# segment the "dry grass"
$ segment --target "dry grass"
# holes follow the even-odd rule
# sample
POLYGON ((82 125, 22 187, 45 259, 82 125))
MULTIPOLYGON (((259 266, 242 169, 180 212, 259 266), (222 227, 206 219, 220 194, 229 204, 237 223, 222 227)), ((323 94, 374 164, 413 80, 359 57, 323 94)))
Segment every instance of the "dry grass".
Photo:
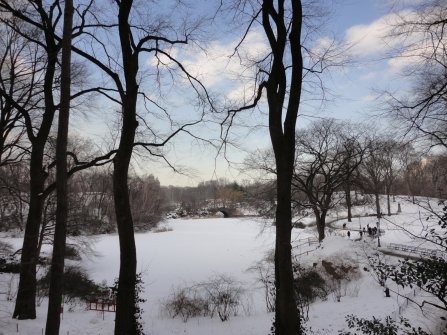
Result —
POLYGON ((161 233, 166 232, 173 231, 173 229, 169 227, 158 227, 151 231, 154 233, 161 233))

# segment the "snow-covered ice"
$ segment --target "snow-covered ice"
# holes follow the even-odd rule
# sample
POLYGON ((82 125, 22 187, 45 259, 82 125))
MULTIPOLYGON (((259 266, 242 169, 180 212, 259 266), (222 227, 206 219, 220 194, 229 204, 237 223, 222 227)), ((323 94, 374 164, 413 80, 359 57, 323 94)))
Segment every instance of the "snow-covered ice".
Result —
MULTIPOLYGON (((150 232, 136 234, 138 261, 138 270, 142 272, 145 290, 142 296, 148 300, 142 306, 145 333, 163 335, 171 334, 218 335, 248 335, 269 334, 273 313, 267 313, 264 303, 263 291, 256 282, 256 272, 246 270, 265 257, 274 247, 274 229, 263 220, 254 218, 238 218, 220 219, 174 219, 168 220, 163 224, 173 230, 159 233, 150 232), (211 318, 207 317, 192 318, 185 323, 179 318, 173 319, 162 312, 162 304, 169 296, 173 289, 206 280, 218 274, 227 274, 242 283, 245 289, 244 301, 245 309, 238 315, 225 322, 221 322, 218 317, 211 318)), ((335 334, 346 325, 344 319, 347 314, 355 314, 361 317, 382 317, 389 315, 396 317, 401 313, 415 323, 435 332, 439 318, 436 314, 422 315, 418 309, 394 294, 387 299, 371 271, 364 271, 368 268, 366 253, 374 252, 377 241, 365 235, 362 240, 356 240, 358 233, 353 231, 350 240, 346 235, 346 230, 339 229, 346 220, 341 220, 331 224, 334 229, 319 247, 312 243, 301 243, 298 260, 305 265, 321 264, 321 260, 338 260, 358 264, 358 278, 347 285, 339 303, 331 294, 327 300, 314 303, 310 308, 308 325, 314 330, 320 330, 322 334, 335 334)), ((118 237, 114 235, 95 236, 94 249, 98 256, 85 257, 79 264, 88 271, 91 278, 98 282, 105 280, 111 286, 118 273, 119 261, 118 237)), ((37 320, 11 320, 14 303, 6 300, 5 291, 11 281, 17 281, 17 277, 9 274, 1 274, 0 300, 0 334, 17 334, 17 326, 20 334, 41 334, 46 318, 46 300, 38 309, 37 320)), ((114 313, 103 314, 80 307, 71 312, 66 307, 61 326, 61 334, 113 334, 114 313)), ((381 220, 381 227, 386 232, 381 238, 384 248, 387 243, 419 243, 400 230, 396 225, 403 225, 415 234, 423 231, 416 206, 402 202, 403 213, 381 220)), ((315 229, 310 227, 305 229, 293 229, 293 239, 297 245, 302 241, 315 239, 315 229)), ((352 230, 377 222, 374 217, 355 219, 345 227, 352 230)), ((4 238, 16 248, 21 247, 21 238, 4 238)))

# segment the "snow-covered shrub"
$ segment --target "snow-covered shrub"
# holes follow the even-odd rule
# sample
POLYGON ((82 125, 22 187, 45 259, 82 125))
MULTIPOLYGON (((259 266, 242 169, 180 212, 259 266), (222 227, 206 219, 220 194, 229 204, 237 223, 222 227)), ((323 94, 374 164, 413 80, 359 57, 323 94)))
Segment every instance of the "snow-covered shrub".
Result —
POLYGON ((6 257, 0 257, 0 273, 20 273, 20 262, 16 257, 12 256, 8 256, 6 257))
POLYGON ((275 312, 275 303, 276 297, 274 272, 274 268, 271 260, 268 257, 258 262, 253 266, 247 270, 249 271, 255 272, 257 276, 257 280, 264 290, 264 298, 267 312, 275 312))
POLYGON ((210 307, 210 315, 212 318, 216 312, 222 322, 227 321, 231 315, 237 316, 241 302, 241 298, 244 290, 243 290, 242 286, 238 285, 233 278, 223 275, 218 275, 208 282, 200 284, 199 287, 202 287, 206 294, 205 298, 210 307))
POLYGON ((65 259, 76 260, 80 260, 82 259, 78 250, 76 247, 69 245, 67 245, 65 249, 65 259))
POLYGON ((0 241, 0 254, 11 254, 13 249, 11 244, 6 242, 0 241))
POLYGON ((166 301, 163 305, 164 310, 173 318, 180 316, 185 323, 190 317, 205 316, 213 317, 217 314, 222 322, 229 320, 231 315, 236 316, 239 312, 239 308, 242 307, 242 299, 244 291, 242 287, 233 278, 223 275, 219 275, 212 278, 208 281, 199 283, 190 287, 180 288, 176 289, 166 301))
POLYGON ((160 233, 173 231, 174 230, 170 227, 157 227, 151 231, 154 233, 160 233))
POLYGON ((306 269, 296 265, 294 267, 294 283, 296 303, 305 322, 308 320, 308 314, 309 308, 311 303, 315 302, 317 299, 326 300, 329 290, 325 280, 319 273, 316 269, 306 269))
MULTIPOLYGON (((90 279, 84 269, 76 266, 67 266, 64 271, 62 283, 62 288, 65 302, 74 304, 78 301, 84 301, 86 302, 95 298, 103 292, 105 291, 105 287, 101 286, 90 279)), ((38 295, 41 297, 48 296, 50 281, 50 271, 48 271, 43 277, 39 279, 37 284, 38 288, 38 295)))
POLYGON ((335 301, 340 302, 341 296, 346 296, 350 282, 356 280, 360 277, 358 265, 352 260, 348 258, 338 257, 340 258, 334 258, 330 260, 322 260, 322 266, 325 270, 325 274, 329 280, 329 287, 335 301))
POLYGON ((175 290, 164 304, 164 308, 167 313, 173 318, 180 316, 184 322, 187 322, 189 318, 203 315, 204 316, 209 313, 209 309, 206 301, 202 297, 198 296, 197 291, 193 288, 180 288, 175 290))
POLYGON ((346 317, 346 321, 350 329, 355 329, 355 332, 347 331, 340 331, 339 334, 342 335, 355 335, 359 334, 376 335, 384 335, 382 334, 391 335, 428 335, 428 333, 424 331, 420 328, 413 328, 407 319, 401 318, 398 322, 394 320, 388 316, 383 320, 373 317, 373 320, 359 318, 353 315, 349 315, 346 317))

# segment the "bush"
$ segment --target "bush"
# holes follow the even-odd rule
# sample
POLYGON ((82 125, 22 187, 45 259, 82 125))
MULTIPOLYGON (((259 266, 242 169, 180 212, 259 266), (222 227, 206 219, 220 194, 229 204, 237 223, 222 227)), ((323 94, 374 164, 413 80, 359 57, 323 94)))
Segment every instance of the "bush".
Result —
POLYGON ((257 281, 261 284, 264 289, 264 296, 267 312, 274 312, 275 310, 276 291, 275 286, 274 270, 271 258, 274 256, 268 256, 262 260, 258 262, 247 270, 256 272, 257 276, 257 281))
POLYGON ((174 230, 170 227, 158 227, 154 229, 151 231, 154 233, 160 233, 173 231, 174 230))
POLYGON ((208 282, 200 285, 206 291, 206 301, 209 303, 211 316, 212 318, 216 312, 222 322, 227 321, 231 315, 238 315, 238 310, 241 304, 241 297, 244 289, 241 286, 237 286, 235 281, 231 277, 220 275, 208 282))
POLYGON ((241 300, 243 293, 243 288, 234 281, 230 276, 219 275, 206 282, 199 283, 193 286, 184 288, 177 289, 172 293, 170 298, 164 303, 164 308, 172 318, 180 316, 185 323, 190 317, 205 316, 213 317, 217 314, 222 322, 229 320, 231 315, 237 316, 240 306, 242 306, 241 300))
POLYGON ((205 300, 199 296, 197 296, 197 290, 190 288, 182 288, 174 291, 169 299, 165 303, 164 307, 168 314, 173 318, 180 316, 185 323, 189 318, 194 317, 201 316, 201 315, 205 316, 209 313, 209 309, 207 304, 205 300))
POLYGON ((294 283, 296 303, 300 311, 304 321, 308 321, 308 313, 310 304, 316 301, 317 298, 324 300, 326 299, 328 294, 328 290, 326 282, 322 276, 314 269, 305 269, 298 266, 294 266, 294 283))
POLYGON ((0 257, 0 273, 20 273, 21 266, 19 261, 12 256, 8 256, 10 257, 0 257))
POLYGON ((65 249, 65 259, 73 260, 77 260, 78 261, 82 259, 78 250, 73 246, 67 245, 65 249))
POLYGON ((334 301, 340 302, 342 296, 346 296, 348 286, 350 282, 360 277, 358 265, 351 260, 347 258, 339 259, 334 258, 334 260, 330 261, 322 260, 322 265, 328 278, 330 282, 329 286, 334 298, 334 301))
POLYGON ((11 244, 6 242, 0 241, 0 254, 11 254, 13 250, 13 248, 11 244))
MULTIPOLYGON (((73 302, 77 299, 87 302, 102 294, 106 289, 105 287, 97 284, 90 279, 89 278, 87 273, 82 268, 75 266, 67 266, 64 272, 62 282, 62 288, 65 302, 73 302)), ((38 280, 38 289, 41 295, 48 296, 50 281, 50 271, 48 271, 43 277, 38 280)))
POLYGON ((401 318, 398 322, 394 321, 391 317, 387 317, 383 320, 373 317, 373 320, 359 318, 353 315, 349 315, 346 317, 346 321, 350 329, 354 329, 356 330, 355 334, 350 331, 339 331, 339 335, 355 335, 359 334, 374 335, 396 335, 400 334, 405 335, 428 335, 428 333, 424 331, 419 327, 417 329, 411 326, 407 319, 401 318))
MULTIPOLYGON (((318 298, 325 300, 330 290, 324 278, 320 275, 319 270, 314 268, 310 269, 306 269, 295 263, 293 264, 294 278, 294 286, 295 290, 297 307, 302 311, 301 315, 304 315, 304 319, 307 319, 307 312, 309 308, 309 304, 313 302, 318 298)), ((273 257, 268 256, 265 259, 257 263, 252 267, 248 269, 257 273, 259 283, 263 286, 265 294, 265 299, 266 307, 268 312, 275 312, 275 307, 276 293, 274 272, 273 257)))

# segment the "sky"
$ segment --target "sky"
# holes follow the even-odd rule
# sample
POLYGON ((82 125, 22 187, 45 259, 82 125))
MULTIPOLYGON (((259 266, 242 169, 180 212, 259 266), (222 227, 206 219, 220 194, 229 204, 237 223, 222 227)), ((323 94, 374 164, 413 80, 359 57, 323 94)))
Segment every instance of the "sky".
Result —
MULTIPOLYGON (((377 90, 389 89, 395 90, 404 88, 400 73, 411 59, 405 61, 387 58, 388 54, 397 46, 397 42, 385 37, 396 14, 391 11, 390 0, 334 0, 329 9, 332 13, 323 19, 324 23, 321 34, 314 39, 312 46, 315 50, 326 45, 333 37, 344 51, 342 56, 350 60, 345 66, 335 68, 323 77, 328 99, 323 105, 320 100, 309 102, 305 95, 299 113, 298 129, 316 118, 326 117, 370 123, 376 122, 372 116, 377 110, 377 90)), ((195 186, 198 182, 219 178, 242 181, 251 177, 240 169, 248 152, 268 148, 270 144, 267 125, 267 110, 262 103, 259 110, 247 112, 237 117, 229 133, 230 143, 225 147, 221 147, 219 121, 207 116, 205 122, 191 128, 191 133, 214 144, 220 151, 205 142, 184 134, 177 137, 164 150, 171 165, 181 173, 174 172, 164 161, 141 157, 148 155, 140 152, 134 156, 133 171, 139 174, 154 174, 163 185, 195 186)), ((200 80, 217 101, 240 101, 248 97, 253 90, 252 71, 245 62, 230 56, 240 40, 244 23, 236 24, 227 17, 203 25, 201 29, 205 43, 171 49, 170 54, 181 60, 186 69, 200 80)), ((176 84, 169 82, 159 88, 161 94, 154 100, 168 104, 173 117, 179 123, 197 119, 198 113, 191 90, 176 84)), ((96 139, 98 143, 110 140, 113 116, 106 117, 100 110, 109 108, 103 100, 95 101, 96 112, 85 118, 77 118, 74 130, 96 139)), ((255 26, 249 33, 241 47, 240 52, 244 59, 256 58, 265 53, 268 49, 262 30, 255 26)), ((156 64, 153 58, 142 59, 142 69, 151 75, 156 64)), ((400 1, 399 13, 405 15, 410 13, 408 5, 418 4, 418 0, 400 1)), ((211 3, 206 1, 197 5, 205 15, 213 11, 211 3)), ((161 125, 162 114, 159 110, 160 116, 154 123, 165 129, 167 124, 161 125)), ((168 59, 160 59, 168 64, 168 59)))

